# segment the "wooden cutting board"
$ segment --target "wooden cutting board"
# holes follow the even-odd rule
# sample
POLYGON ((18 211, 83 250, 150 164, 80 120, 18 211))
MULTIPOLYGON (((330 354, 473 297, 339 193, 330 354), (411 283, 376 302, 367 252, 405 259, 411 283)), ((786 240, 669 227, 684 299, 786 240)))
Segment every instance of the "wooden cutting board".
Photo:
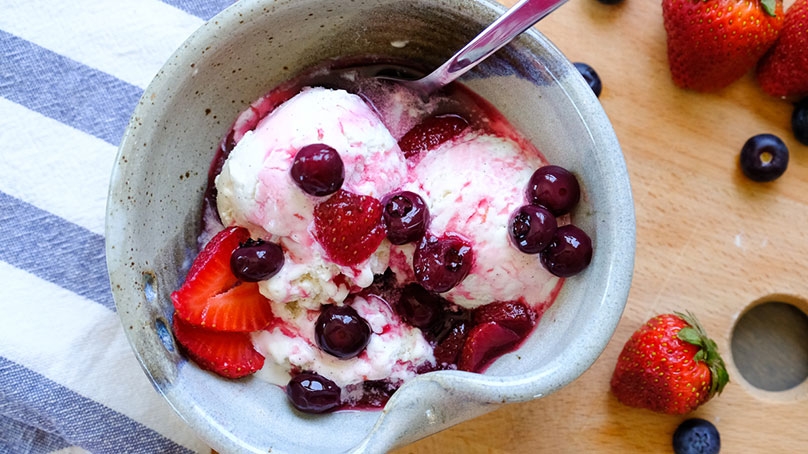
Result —
MULTIPOLYGON (((786 391, 765 391, 749 383, 738 369, 761 367, 763 376, 776 376, 783 369, 806 371, 805 349, 795 357, 804 364, 785 364, 771 371, 754 364, 737 364, 730 347, 736 322, 748 309, 761 302, 782 301, 797 308, 789 313, 799 319, 808 309, 808 149, 794 140, 790 127, 791 105, 762 93, 751 74, 718 93, 700 94, 676 88, 671 82, 666 59, 666 36, 662 21, 660 0, 627 0, 613 7, 594 0, 571 0, 537 26, 570 60, 587 62, 600 73, 604 86, 600 99, 622 145, 635 197, 637 224, 637 252, 634 279, 626 309, 612 341, 591 369, 565 389, 540 400, 507 406, 401 449, 397 453, 440 453, 672 452, 670 437, 683 418, 624 407, 609 393, 609 379, 623 343, 644 321, 660 312, 692 310, 715 340, 727 362, 732 380, 722 395, 693 414, 714 422, 721 433, 723 453, 781 453, 808 452, 808 385, 806 381, 786 391), (791 153, 789 168, 779 180, 765 185, 745 180, 738 166, 739 150, 750 136, 763 132, 776 134, 786 142, 791 153)), ((762 342, 770 337, 764 322, 751 324, 761 331, 745 335, 762 343, 751 359, 772 359, 783 353, 778 345, 762 342)), ((777 333, 789 323, 775 322, 775 333, 805 343, 808 332, 777 333)))

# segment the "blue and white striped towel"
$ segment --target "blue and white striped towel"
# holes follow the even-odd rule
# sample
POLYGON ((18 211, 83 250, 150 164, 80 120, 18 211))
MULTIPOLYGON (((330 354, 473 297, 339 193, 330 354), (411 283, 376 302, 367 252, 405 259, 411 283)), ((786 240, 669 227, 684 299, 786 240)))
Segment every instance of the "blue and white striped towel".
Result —
POLYGON ((173 51, 205 21, 235 1, 231 0, 0 0, 0 453, 90 452, 97 453, 153 453, 210 452, 151 386, 127 343, 111 296, 104 258, 104 226, 106 195, 117 148, 129 118, 144 89, 173 51))

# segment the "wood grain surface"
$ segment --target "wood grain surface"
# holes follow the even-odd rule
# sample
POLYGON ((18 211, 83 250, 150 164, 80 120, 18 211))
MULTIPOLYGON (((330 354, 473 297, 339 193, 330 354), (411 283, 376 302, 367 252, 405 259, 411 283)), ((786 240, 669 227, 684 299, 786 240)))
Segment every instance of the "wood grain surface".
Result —
MULTIPOLYGON (((693 414, 714 421, 722 436, 723 453, 777 453, 808 452, 808 382, 781 392, 764 391, 746 382, 730 350, 735 323, 745 312, 760 302, 781 301, 808 312, 808 148, 795 140, 790 128, 791 104, 765 95, 757 86, 752 73, 720 92, 705 95, 676 88, 671 82, 666 59, 666 39, 659 0, 626 0, 613 7, 592 0, 571 0, 537 26, 570 60, 587 62, 597 70, 605 84, 600 99, 622 145, 630 175, 636 206, 637 228, 636 267, 628 304, 612 341, 594 365, 570 386, 543 399, 507 406, 401 449, 397 453, 443 453, 672 452, 671 435, 683 417, 660 415, 623 406, 609 393, 609 381, 618 353, 631 333, 650 317, 661 312, 684 310, 694 311, 716 341, 729 366, 731 381, 722 395, 693 414), (750 136, 763 132, 776 134, 786 142, 792 155, 787 173, 773 183, 761 184, 745 180, 738 166, 739 149, 750 136)), ((779 347, 762 345, 760 351, 775 353, 779 347)))

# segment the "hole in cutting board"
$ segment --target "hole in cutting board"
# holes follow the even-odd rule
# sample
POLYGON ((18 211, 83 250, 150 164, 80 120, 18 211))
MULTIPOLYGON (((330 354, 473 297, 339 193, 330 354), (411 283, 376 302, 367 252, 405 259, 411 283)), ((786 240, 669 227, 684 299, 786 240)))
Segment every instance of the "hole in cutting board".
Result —
POLYGON ((776 301, 765 301, 752 307, 739 318, 733 329, 731 340, 731 351, 735 365, 745 380, 757 388, 768 391, 786 391, 803 383, 808 377, 808 315, 798 307, 791 303, 776 301))

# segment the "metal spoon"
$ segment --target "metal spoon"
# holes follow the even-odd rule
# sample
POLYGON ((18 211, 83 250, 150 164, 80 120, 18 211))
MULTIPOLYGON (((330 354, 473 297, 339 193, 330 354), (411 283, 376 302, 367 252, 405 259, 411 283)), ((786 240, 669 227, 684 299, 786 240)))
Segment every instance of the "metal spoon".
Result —
POLYGON ((521 0, 479 34, 452 57, 431 73, 417 80, 411 80, 395 79, 400 83, 422 95, 427 95, 453 81, 495 52, 567 1, 568 0, 521 0))

